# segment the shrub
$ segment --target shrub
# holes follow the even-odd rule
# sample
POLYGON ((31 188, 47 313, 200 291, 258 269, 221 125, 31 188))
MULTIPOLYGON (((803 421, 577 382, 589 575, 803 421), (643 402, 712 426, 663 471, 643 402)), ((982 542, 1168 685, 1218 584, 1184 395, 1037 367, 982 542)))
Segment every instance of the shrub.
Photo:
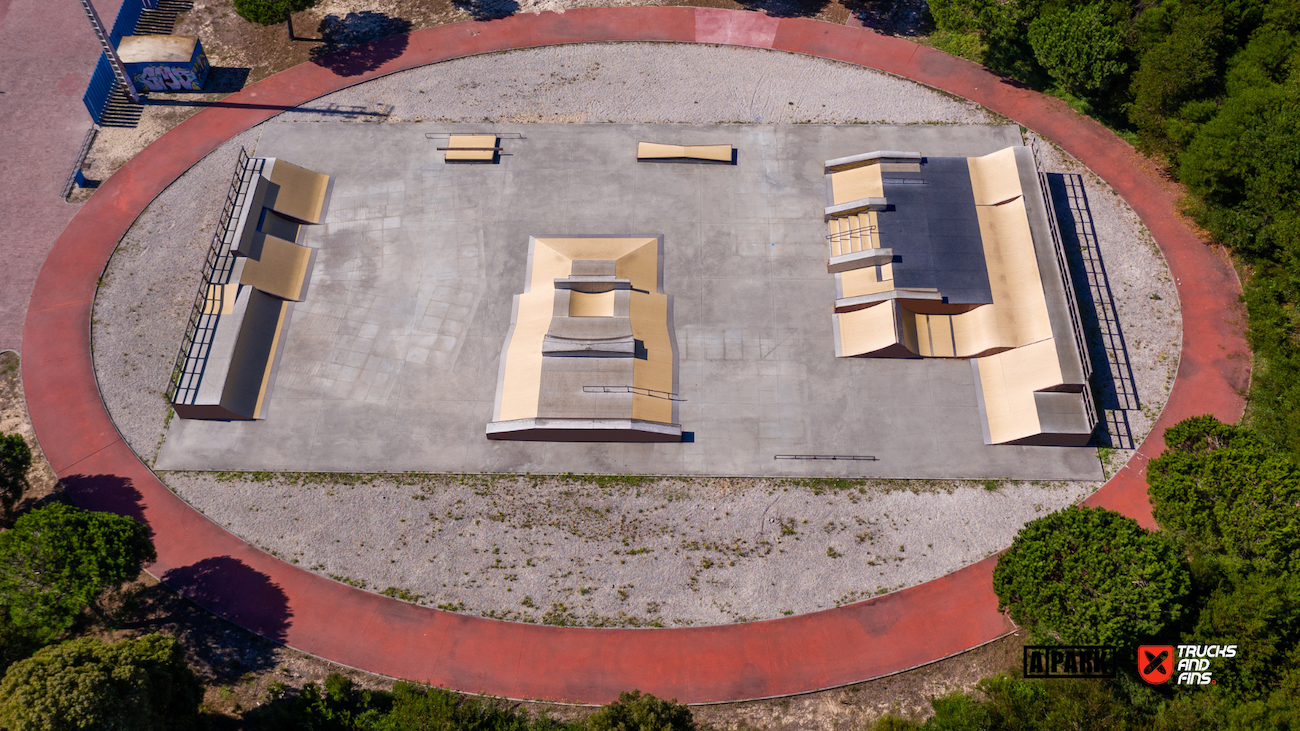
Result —
POLYGON ((1124 73, 1126 66, 1120 59, 1124 49, 1119 34, 1109 22, 1102 5, 1090 4, 1075 8, 1065 8, 1041 15, 1029 24, 1028 38, 1037 60, 1049 75, 1069 91, 1084 96, 1095 96, 1109 87, 1114 79, 1124 73))
POLYGON ((4 519, 8 519, 15 504, 21 497, 28 484, 26 476, 32 459, 30 450, 21 435, 12 434, 8 435, 0 435, 0 510, 4 519))
POLYGON ((1209 415, 1188 419, 1165 431, 1166 452, 1150 463, 1148 470, 1149 493, 1155 518, 1165 528, 1180 535, 1201 550, 1221 551, 1261 571, 1272 572, 1300 569, 1300 472, 1289 456, 1270 448, 1250 429, 1222 424, 1209 415))
POLYGON ((884 717, 871 727, 871 731, 909 731, 913 729, 930 729, 946 731, 986 731, 1056 729, 1087 729, 1094 731, 1142 727, 1148 715, 1116 691, 1113 683, 1095 680, 1054 680, 1047 682, 1024 679, 1008 675, 999 675, 981 680, 976 687, 977 695, 956 691, 930 700, 935 714, 922 725, 891 716, 884 717))
POLYGON ((1223 41, 1222 20, 1211 14, 1189 13, 1177 19, 1170 34, 1144 54, 1132 81, 1133 104, 1130 109, 1130 118, 1148 144, 1158 148, 1166 148, 1170 119, 1176 119, 1178 110, 1185 104, 1208 94, 1218 80, 1220 63, 1218 47, 1223 41))
POLYGON ((93 603, 103 590, 135 578, 144 564, 155 559, 155 552, 146 528, 131 518, 107 513, 88 512, 62 504, 53 504, 21 516, 11 530, 0 534, 0 623, 20 633, 37 645, 47 644, 66 632, 84 608, 93 603))
POLYGON ((1196 625, 1187 642, 1198 644, 1237 644, 1239 649, 1233 660, 1215 663, 1214 674, 1219 691, 1238 699, 1264 698, 1280 677, 1279 668, 1297 667, 1300 655, 1300 575, 1271 576, 1257 572, 1230 574, 1211 592, 1197 619, 1196 625))
POLYGON ((1131 645, 1136 639, 1153 637, 1183 614, 1184 599, 1190 587, 1190 573, 1183 557, 1165 536, 1148 532, 1131 519, 1109 510, 1080 507, 1071 507, 1026 524, 994 570, 994 587, 1001 609, 1036 636, 1052 638, 1066 644, 1131 645))
POLYGON ((60 731, 64 729, 99 729, 105 731, 175 731, 198 728, 198 709, 203 690, 197 678, 184 663, 181 646, 174 638, 156 634, 111 644, 88 638, 75 640, 41 650, 32 657, 14 664, 0 683, 0 726, 13 731, 60 731))
POLYGON ((635 691, 622 693, 617 701, 607 705, 588 719, 588 731, 695 731, 695 723, 690 709, 674 700, 668 701, 635 691))

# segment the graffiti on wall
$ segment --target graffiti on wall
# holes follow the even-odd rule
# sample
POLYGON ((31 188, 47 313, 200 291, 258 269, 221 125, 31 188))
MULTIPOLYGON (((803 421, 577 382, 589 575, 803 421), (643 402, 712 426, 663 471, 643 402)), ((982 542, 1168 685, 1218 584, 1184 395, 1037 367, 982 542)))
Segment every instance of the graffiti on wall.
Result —
POLYGON ((167 91, 178 90, 201 91, 201 86, 198 76, 193 69, 185 67, 157 66, 146 66, 134 80, 150 91, 167 91))

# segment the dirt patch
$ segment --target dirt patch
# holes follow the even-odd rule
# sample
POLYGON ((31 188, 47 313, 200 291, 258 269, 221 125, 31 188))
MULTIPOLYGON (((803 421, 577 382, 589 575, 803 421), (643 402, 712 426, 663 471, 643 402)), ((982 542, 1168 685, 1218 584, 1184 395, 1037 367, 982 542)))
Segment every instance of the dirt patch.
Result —
POLYGON ((28 487, 15 506, 16 511, 23 512, 58 492, 58 480, 42 453, 36 439, 27 411, 22 386, 19 356, 11 351, 0 352, 0 434, 18 434, 22 436, 32 453, 32 463, 27 473, 28 487))

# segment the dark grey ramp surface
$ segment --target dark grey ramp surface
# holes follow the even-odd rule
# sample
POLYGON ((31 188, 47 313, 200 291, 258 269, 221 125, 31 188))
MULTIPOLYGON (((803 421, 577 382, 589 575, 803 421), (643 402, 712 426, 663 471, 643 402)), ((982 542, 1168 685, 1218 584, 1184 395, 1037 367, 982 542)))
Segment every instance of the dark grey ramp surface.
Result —
POLYGON ((989 304, 992 298, 967 163, 964 157, 925 157, 920 172, 889 172, 882 175, 887 209, 877 214, 881 245, 894 251, 893 269, 896 286, 904 288, 936 288, 953 304, 989 304))
POLYGON ((823 161, 877 149, 919 150, 933 157, 984 155, 1021 142, 1017 126, 502 125, 302 123, 267 123, 256 152, 337 176, 327 223, 306 229, 303 242, 319 249, 308 299, 296 304, 266 421, 241 423, 172 421, 156 466, 161 469, 586 473, 1100 479, 1095 449, 984 445, 970 368, 965 360, 836 359, 831 341, 835 280, 827 271, 823 161), (694 442, 667 444, 567 444, 488 441, 485 437, 513 295, 522 291, 529 235, 664 235, 664 292, 672 295, 679 360, 679 421, 694 442), (446 166, 426 132, 522 132, 525 140, 507 140, 499 166, 446 166), (739 150, 736 166, 637 164, 636 141, 669 135, 683 144, 731 143, 739 150), (880 461, 774 460, 789 455, 876 456, 880 461))

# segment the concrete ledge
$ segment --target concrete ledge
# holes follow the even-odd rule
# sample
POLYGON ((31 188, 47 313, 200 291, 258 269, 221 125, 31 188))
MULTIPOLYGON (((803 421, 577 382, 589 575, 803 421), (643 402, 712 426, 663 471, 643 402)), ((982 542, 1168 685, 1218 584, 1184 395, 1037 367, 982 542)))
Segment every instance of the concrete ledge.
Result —
POLYGON ((862 154, 833 159, 825 162, 825 172, 838 172, 877 163, 920 163, 923 158, 920 152, 892 151, 876 151, 862 154))
POLYGON ((943 301, 943 295, 936 290, 893 289, 888 291, 852 297, 844 297, 836 300, 834 312, 839 313, 853 311, 881 302, 892 300, 916 300, 943 301))
POLYGON ((831 257, 828 262, 828 273, 839 273, 869 266, 877 266, 893 261, 893 251, 890 247, 881 249, 868 249, 850 254, 831 257))
POLYGON ((869 210, 885 210, 888 201, 884 198, 865 198, 826 207, 824 214, 824 222, 836 218, 851 215, 869 210))
POLYGON ((667 424, 630 419, 531 418, 489 423, 486 428, 486 438, 493 440, 578 442, 627 442, 631 443, 680 442, 682 437, 681 427, 677 424, 667 424))

